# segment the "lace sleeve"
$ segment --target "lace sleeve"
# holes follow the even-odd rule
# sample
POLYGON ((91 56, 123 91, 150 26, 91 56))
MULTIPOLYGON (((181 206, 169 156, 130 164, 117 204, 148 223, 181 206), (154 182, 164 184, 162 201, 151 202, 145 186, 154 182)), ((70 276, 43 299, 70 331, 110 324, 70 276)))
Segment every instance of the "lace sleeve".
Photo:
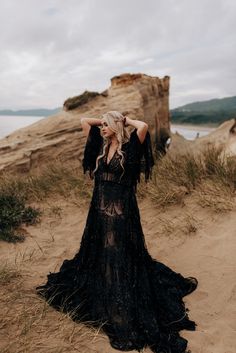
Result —
POLYGON ((151 178, 152 168, 154 165, 154 159, 152 150, 152 146, 151 137, 149 131, 147 131, 145 138, 143 143, 141 143, 138 137, 137 133, 137 129, 133 130, 130 136, 131 148, 131 154, 134 159, 138 165, 137 168, 137 180, 140 181, 140 173, 144 173, 146 182, 151 178))
POLYGON ((92 171, 95 169, 97 156, 99 155, 100 150, 103 143, 103 139, 100 133, 100 130, 98 126, 94 125, 92 125, 89 132, 86 143, 84 151, 84 156, 82 162, 82 163, 84 174, 88 171, 89 171, 90 178, 93 179, 92 171))

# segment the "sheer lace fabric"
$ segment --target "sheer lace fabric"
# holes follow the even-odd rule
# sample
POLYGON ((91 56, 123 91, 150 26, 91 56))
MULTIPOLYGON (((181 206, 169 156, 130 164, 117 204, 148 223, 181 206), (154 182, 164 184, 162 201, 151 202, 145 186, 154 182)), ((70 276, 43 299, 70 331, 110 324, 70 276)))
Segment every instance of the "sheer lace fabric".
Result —
POLYGON ((196 288, 189 278, 185 278, 165 265, 152 258, 148 252, 140 220, 140 216, 135 193, 137 184, 140 179, 140 173, 144 172, 146 181, 151 175, 151 170, 153 163, 150 135, 146 135, 144 144, 140 143, 135 130, 133 131, 129 142, 123 145, 122 149, 125 153, 124 176, 120 178, 123 171, 119 162, 119 157, 117 152, 107 165, 106 157, 99 161, 99 167, 94 176, 92 172, 95 167, 96 158, 101 151, 103 142, 98 127, 91 128, 85 149, 83 165, 85 172, 89 171, 90 175, 94 180, 94 189, 80 246, 73 259, 64 261, 58 273, 50 273, 46 284, 36 288, 38 292, 54 307, 61 310, 73 312, 73 318, 96 326, 102 324, 102 328, 109 337, 112 346, 120 350, 139 350, 148 345, 154 353, 186 353, 187 341, 178 334, 181 329, 195 330, 196 324, 189 318, 182 298, 196 288))

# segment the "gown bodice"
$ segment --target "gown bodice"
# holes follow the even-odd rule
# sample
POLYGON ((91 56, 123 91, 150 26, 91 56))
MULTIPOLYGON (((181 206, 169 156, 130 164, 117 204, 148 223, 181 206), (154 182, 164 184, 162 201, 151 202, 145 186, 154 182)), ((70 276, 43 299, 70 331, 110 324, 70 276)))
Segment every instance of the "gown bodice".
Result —
POLYGON ((94 175, 93 172, 96 166, 96 160, 98 156, 102 154, 103 146, 104 142, 98 126, 91 126, 85 147, 83 163, 84 173, 89 170, 90 177, 95 179, 95 185, 101 182, 109 181, 115 183, 132 187, 136 192, 137 186, 137 182, 140 182, 140 174, 144 173, 146 182, 151 177, 151 173, 154 162, 151 140, 149 132, 147 132, 144 142, 141 143, 137 135, 137 129, 135 129, 131 132, 129 141, 123 144, 122 145, 122 151, 124 154, 124 172, 120 164, 120 157, 116 151, 108 164, 106 156, 102 159, 99 160, 99 165, 97 170, 94 175))
MULTIPOLYGON (((137 190, 137 184, 140 180, 140 175, 143 171, 147 180, 150 176, 152 167, 154 164, 150 136, 148 131, 143 144, 141 143, 137 135, 137 128, 131 132, 129 141, 122 144, 122 150, 124 158, 122 167, 120 162, 121 157, 116 150, 108 164, 106 155, 102 158, 98 159, 98 169, 94 172, 96 165, 96 160, 98 156, 102 155, 104 144, 105 142, 100 134, 100 129, 96 126, 91 126, 90 131, 85 148, 83 164, 85 173, 89 169, 91 178, 94 179, 94 188, 91 203, 94 208, 103 216, 107 216, 113 218, 130 217, 132 208, 131 205, 135 205, 136 210, 138 210, 135 193, 137 190)), ((110 218, 107 222, 111 222, 110 218)))

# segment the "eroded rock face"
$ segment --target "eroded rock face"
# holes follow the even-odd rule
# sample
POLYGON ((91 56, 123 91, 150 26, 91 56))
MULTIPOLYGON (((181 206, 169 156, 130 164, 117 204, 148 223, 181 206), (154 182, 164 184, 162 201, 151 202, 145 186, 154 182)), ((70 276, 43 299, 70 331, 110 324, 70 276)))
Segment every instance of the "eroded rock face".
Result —
POLYGON ((160 131, 164 132, 167 137, 170 133, 169 110, 169 77, 166 76, 162 79, 142 74, 124 74, 112 78, 110 87, 104 93, 96 95, 92 99, 75 109, 67 111, 62 111, 53 116, 41 120, 25 128, 20 129, 11 134, 0 141, 0 170, 8 170, 20 172, 27 172, 32 169, 41 166, 45 163, 58 159, 65 161, 73 159, 80 163, 82 159, 86 138, 83 134, 81 127, 80 120, 83 117, 94 117, 99 118, 104 113, 111 110, 117 110, 133 119, 139 119, 148 123, 150 132, 155 140, 160 141, 160 131))
POLYGON ((213 131, 207 135, 197 138, 194 140, 187 140, 182 136, 178 134, 172 134, 170 149, 171 153, 176 154, 185 154, 187 150, 188 152, 192 152, 196 155, 202 152, 206 148, 212 146, 218 147, 222 149, 222 158, 236 156, 236 119, 231 119, 223 123, 213 131))
MULTIPOLYGON (((157 128, 158 132, 160 128, 165 128, 169 131, 169 82, 170 78, 166 76, 162 79, 142 74, 125 74, 113 77, 111 80, 111 86, 108 91, 111 98, 115 96, 119 97, 125 94, 128 100, 121 103, 124 108, 120 107, 120 109, 110 109, 113 110, 119 110, 124 113, 129 115, 133 118, 139 118, 148 123, 152 131, 157 128)), ((111 102, 115 104, 115 100, 113 98, 111 102)))

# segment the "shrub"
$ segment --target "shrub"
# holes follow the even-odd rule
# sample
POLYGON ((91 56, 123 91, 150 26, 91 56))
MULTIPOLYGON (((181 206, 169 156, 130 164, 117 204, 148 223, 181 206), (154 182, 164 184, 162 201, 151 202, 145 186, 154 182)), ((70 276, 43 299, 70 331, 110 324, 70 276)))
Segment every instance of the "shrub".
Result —
POLYGON ((28 224, 32 224, 36 223, 39 215, 40 215, 40 211, 32 208, 33 207, 26 207, 24 199, 19 197, 12 194, 8 194, 0 193, 0 239, 10 242, 24 241, 24 235, 19 232, 19 226, 24 223, 28 225, 28 224))
POLYGON ((69 98, 65 101, 63 105, 66 110, 72 110, 77 108, 87 103, 100 94, 98 92, 94 92, 84 91, 81 95, 69 98))

